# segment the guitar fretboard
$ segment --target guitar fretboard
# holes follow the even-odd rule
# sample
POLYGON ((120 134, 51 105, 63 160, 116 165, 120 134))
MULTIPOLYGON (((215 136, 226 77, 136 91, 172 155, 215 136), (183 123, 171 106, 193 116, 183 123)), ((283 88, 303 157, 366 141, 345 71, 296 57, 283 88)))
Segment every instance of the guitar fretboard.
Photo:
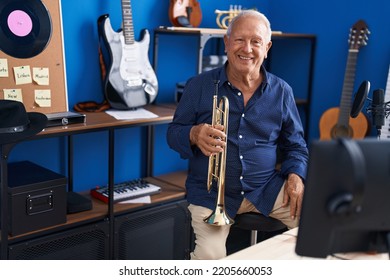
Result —
POLYGON ((349 46, 347 62, 344 79, 342 94, 340 103, 339 114, 337 123, 337 127, 342 128, 348 128, 349 124, 351 108, 351 101, 354 85, 355 79, 355 75, 357 60, 359 49, 367 44, 367 42, 369 31, 366 24, 363 20, 360 20, 355 23, 351 29, 349 36, 349 46))
POLYGON ((358 50, 354 49, 350 49, 349 51, 345 73, 341 99, 340 102, 340 109, 338 121, 338 126, 348 126, 350 116, 352 95, 355 79, 355 71, 357 63, 358 50))
POLYGON ((129 0, 122 0, 122 7, 123 27, 123 32, 125 41, 125 45, 134 44, 135 40, 134 37, 134 29, 133 25, 132 12, 131 1, 129 0))
MULTIPOLYGON (((381 130, 381 139, 390 139, 390 120, 387 118, 385 118, 385 123, 381 130)), ((389 101, 390 99, 390 67, 389 65, 389 69, 387 81, 385 93, 385 102, 389 101)))

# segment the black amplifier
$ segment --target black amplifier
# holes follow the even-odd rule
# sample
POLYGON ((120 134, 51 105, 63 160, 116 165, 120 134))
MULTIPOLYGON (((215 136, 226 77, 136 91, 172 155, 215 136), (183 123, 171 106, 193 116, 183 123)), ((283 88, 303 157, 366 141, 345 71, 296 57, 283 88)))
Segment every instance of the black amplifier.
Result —
POLYGON ((13 236, 59 224, 66 222, 67 203, 66 186, 67 181, 66 177, 28 161, 8 163, 8 179, 9 227, 9 234, 13 236))

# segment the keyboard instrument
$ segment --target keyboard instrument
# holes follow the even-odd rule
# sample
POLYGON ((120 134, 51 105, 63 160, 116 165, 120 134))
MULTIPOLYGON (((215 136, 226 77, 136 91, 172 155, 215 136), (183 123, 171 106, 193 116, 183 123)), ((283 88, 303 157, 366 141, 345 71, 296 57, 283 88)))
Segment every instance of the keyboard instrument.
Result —
MULTIPOLYGON (((135 179, 133 180, 114 184, 113 189, 113 201, 114 203, 118 202, 156 194, 161 192, 161 187, 155 185, 150 183, 143 179, 135 179)), ((108 186, 98 186, 90 191, 91 196, 96 198, 108 204, 109 198, 109 190, 108 186)))

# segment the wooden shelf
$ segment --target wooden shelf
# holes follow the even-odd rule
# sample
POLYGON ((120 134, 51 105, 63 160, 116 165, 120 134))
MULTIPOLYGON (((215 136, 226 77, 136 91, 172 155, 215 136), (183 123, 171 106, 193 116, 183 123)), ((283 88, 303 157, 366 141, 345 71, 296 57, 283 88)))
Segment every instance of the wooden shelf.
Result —
POLYGON ((118 128, 125 127, 138 126, 142 126, 167 123, 171 121, 173 117, 174 112, 174 108, 168 105, 163 104, 159 105, 148 105, 143 108, 157 115, 157 118, 151 118, 128 120, 118 120, 106 113, 102 112, 85 113, 86 117, 85 123, 74 124, 66 126, 57 126, 45 128, 45 129, 33 138, 50 137, 61 135, 70 135, 80 133, 84 133, 101 130, 105 130, 118 128))
MULTIPOLYGON (((92 200, 92 209, 90 210, 80 212, 67 215, 67 220, 65 224, 60 224, 19 235, 13 236, 9 236, 10 241, 26 237, 30 238, 34 235, 38 235, 47 232, 58 231, 66 228, 89 223, 108 218, 108 204, 101 201, 90 196, 89 192, 82 192, 80 194, 92 200)), ((146 180, 151 183, 160 186, 162 190, 160 194, 155 194, 151 196, 151 203, 118 203, 114 204, 114 216, 123 213, 128 213, 138 211, 147 208, 177 200, 185 199, 185 192, 184 188, 178 188, 178 186, 158 179, 157 178, 147 177, 146 180)))
MULTIPOLYGON (((223 37, 226 33, 227 29, 213 28, 199 28, 185 27, 161 26, 157 28, 156 27, 155 32, 162 33, 183 34, 183 35, 187 34, 204 35, 216 37, 223 37)), ((291 33, 285 33, 281 31, 272 31, 272 38, 313 38, 317 37, 313 34, 291 33)))
MULTIPOLYGON (((89 191, 79 193, 92 200, 92 209, 67 215, 67 222, 18 235, 10 236, 6 226, 1 233, 1 259, 8 259, 8 244, 16 244, 34 239, 52 235, 63 232, 83 226, 105 221, 109 222, 109 258, 113 258, 113 245, 115 233, 113 221, 118 215, 136 213, 142 213, 142 210, 149 209, 185 199, 185 189, 174 184, 149 176, 144 179, 154 184, 159 185, 162 189, 161 193, 152 195, 150 203, 124 203, 108 204, 91 197, 89 191)), ((73 135, 93 132, 98 131, 108 131, 109 169, 109 174, 113 174, 114 168, 113 151, 114 153, 114 130, 123 128, 145 126, 148 128, 148 145, 147 149, 152 149, 150 139, 153 138, 153 126, 168 123, 172 120, 175 109, 175 104, 167 104, 153 105, 155 104, 142 107, 158 116, 159 117, 130 120, 118 120, 104 112, 94 113, 85 113, 86 118, 84 123, 74 124, 66 126, 58 126, 45 128, 43 131, 31 138, 33 140, 43 138, 65 136, 69 137, 68 146, 69 177, 73 176, 72 172, 73 168, 73 141, 71 141, 73 135)), ((153 150, 149 150, 147 161, 153 156, 153 150)), ((4 149, 6 158, 10 151, 4 149)), ((2 215, 7 214, 6 209, 2 209, 2 215)), ((6 159, 1 163, 7 164, 6 159)), ((71 183, 68 190, 72 190, 71 183)), ((1 185, 2 189, 7 186, 1 185)))
POLYGON ((167 183, 183 191, 185 191, 185 184, 187 177, 188 172, 186 170, 180 171, 165 174, 157 176, 154 177, 161 182, 167 183))
MULTIPOLYGON (((114 214, 118 214, 124 212, 131 212, 145 208, 148 208, 158 204, 167 203, 171 201, 183 199, 185 198, 185 193, 184 189, 177 188, 177 186, 156 179, 152 177, 147 177, 146 180, 151 183, 160 186, 162 189, 161 193, 157 194, 151 196, 151 204, 143 203, 135 203, 137 204, 129 203, 118 203, 114 205, 114 214)), ((104 205, 107 207, 107 204, 104 205)))

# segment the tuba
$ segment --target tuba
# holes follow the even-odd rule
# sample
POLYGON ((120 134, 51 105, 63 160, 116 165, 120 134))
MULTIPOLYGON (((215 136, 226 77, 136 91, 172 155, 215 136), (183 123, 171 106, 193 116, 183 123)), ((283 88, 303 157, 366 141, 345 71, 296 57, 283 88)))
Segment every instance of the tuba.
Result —
MULTIPOLYGON (((225 205, 224 201, 225 195, 225 182, 226 160, 227 145, 225 145, 222 152, 216 154, 212 154, 209 158, 207 188, 209 193, 214 183, 218 185, 218 192, 215 210, 211 214, 211 215, 204 219, 205 223, 216 226, 229 225, 233 224, 234 220, 229 217, 225 210, 225 205)), ((215 81, 215 93, 213 99, 212 126, 219 125, 223 125, 226 135, 228 134, 228 128, 229 106, 228 98, 224 95, 220 100, 217 107, 218 91, 218 87, 219 81, 215 81)))

